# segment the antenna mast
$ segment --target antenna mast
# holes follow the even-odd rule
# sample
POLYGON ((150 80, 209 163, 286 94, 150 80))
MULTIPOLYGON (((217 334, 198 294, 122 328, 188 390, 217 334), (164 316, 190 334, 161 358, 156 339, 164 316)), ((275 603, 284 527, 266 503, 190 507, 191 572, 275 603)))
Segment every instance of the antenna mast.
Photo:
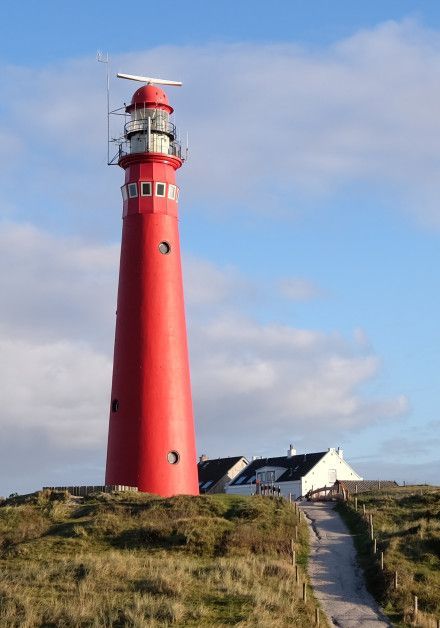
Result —
POLYGON ((109 67, 110 65, 108 52, 104 55, 101 51, 97 51, 97 60, 98 62, 106 64, 106 79, 107 101, 107 163, 109 166, 110 160, 110 76, 109 67))

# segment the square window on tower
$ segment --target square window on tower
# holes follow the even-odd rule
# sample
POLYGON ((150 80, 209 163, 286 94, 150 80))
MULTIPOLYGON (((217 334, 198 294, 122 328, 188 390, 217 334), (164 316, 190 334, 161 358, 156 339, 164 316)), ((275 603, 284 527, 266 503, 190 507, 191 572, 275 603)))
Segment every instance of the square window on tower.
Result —
POLYGON ((121 185, 121 190, 123 201, 126 201, 128 199, 127 190, 126 186, 124 184, 122 187, 121 185))
POLYGON ((128 192, 129 198, 134 198, 138 197, 138 194, 137 183, 129 183, 128 186, 128 192))
POLYGON ((152 183, 150 182, 141 182, 141 196, 152 196, 152 183))
POLYGON ((168 187, 168 198, 172 200, 175 200, 176 198, 176 186, 171 184, 168 187))
POLYGON ((165 183, 160 182, 156 182, 156 196, 161 197, 165 197, 166 185, 165 183))

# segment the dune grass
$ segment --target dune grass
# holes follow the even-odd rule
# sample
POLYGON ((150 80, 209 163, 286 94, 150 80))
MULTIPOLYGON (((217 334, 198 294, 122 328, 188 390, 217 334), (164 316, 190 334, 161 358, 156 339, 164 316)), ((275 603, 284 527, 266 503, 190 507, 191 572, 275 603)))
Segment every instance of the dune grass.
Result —
POLYGON ((393 489, 358 495, 358 513, 354 509, 354 495, 348 505, 340 504, 339 509, 354 536, 361 564, 364 569, 369 588, 381 604, 394 625, 401 626, 414 625, 414 596, 418 597, 419 612, 416 625, 426 627, 437 627, 437 619, 440 619, 440 488, 425 486, 417 487, 397 487, 393 489), (362 516, 363 504, 367 513, 373 515, 374 535, 377 539, 377 556, 372 556, 372 543, 368 536, 368 526, 362 516), (380 568, 380 552, 384 552, 384 572, 380 568), (398 588, 394 590, 394 574, 397 570, 398 577, 398 588))
MULTIPOLYGON (((0 625, 13 627, 128 626, 240 626, 245 627, 314 626, 314 600, 302 603, 290 561, 290 541, 296 521, 292 507, 282 499, 218 495, 164 499, 139 493, 101 494, 86 498, 82 503, 74 502, 65 494, 41 493, 34 496, 7 500, 0 508, 0 625)), ((307 526, 301 522, 297 547, 298 562, 305 566, 307 559, 307 526)))

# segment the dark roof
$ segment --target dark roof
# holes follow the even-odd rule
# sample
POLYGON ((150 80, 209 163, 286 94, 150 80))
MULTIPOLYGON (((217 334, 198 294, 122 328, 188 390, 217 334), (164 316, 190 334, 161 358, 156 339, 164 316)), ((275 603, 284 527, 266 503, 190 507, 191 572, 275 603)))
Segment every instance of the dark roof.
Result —
POLYGON ((339 484, 343 485, 351 494, 368 492, 398 486, 395 481, 385 480, 338 480, 339 484))
POLYGON ((202 493, 203 491, 211 488, 225 476, 231 468, 243 458, 246 460, 243 456, 238 456, 234 457, 213 459, 209 459, 198 463, 198 472, 199 486, 202 493), (212 482, 208 487, 202 488, 207 482, 212 482))
POLYGON ((299 480, 311 470, 328 452, 317 452, 297 455, 290 457, 285 456, 269 458, 260 458, 253 461, 238 475, 230 482, 230 486, 255 483, 257 470, 266 466, 271 467, 285 468, 285 472, 276 480, 276 483, 299 480))

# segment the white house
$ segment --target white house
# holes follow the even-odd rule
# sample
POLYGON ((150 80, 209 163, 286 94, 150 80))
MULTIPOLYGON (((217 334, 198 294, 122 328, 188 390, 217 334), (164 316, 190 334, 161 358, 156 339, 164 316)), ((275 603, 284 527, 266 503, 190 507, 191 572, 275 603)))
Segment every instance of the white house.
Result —
POLYGON ((255 493, 258 486, 265 485, 274 485, 280 488, 281 494, 285 496, 291 494, 294 499, 306 495, 308 491, 332 485, 338 480, 363 480, 344 459, 342 449, 329 448, 326 452, 296 454, 296 450, 290 445, 287 456, 255 459, 226 486, 226 493, 248 495, 255 493))

